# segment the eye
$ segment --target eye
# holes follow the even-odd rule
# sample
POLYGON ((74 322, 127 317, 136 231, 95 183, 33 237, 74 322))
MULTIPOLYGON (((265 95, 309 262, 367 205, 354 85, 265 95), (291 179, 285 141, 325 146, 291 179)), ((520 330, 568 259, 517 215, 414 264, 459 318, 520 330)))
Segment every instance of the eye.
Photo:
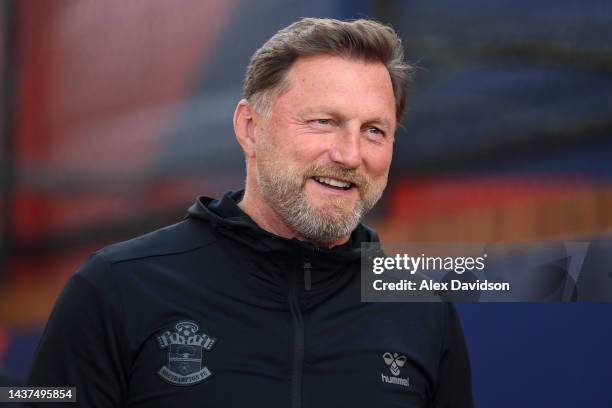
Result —
POLYGON ((368 129, 367 127, 367 132, 372 135, 377 136, 384 136, 384 132, 380 129, 375 127, 369 127, 368 129))
POLYGON ((313 130, 317 131, 326 132, 331 131, 336 124, 336 123, 333 119, 327 118, 317 118, 315 119, 309 120, 309 124, 313 130))

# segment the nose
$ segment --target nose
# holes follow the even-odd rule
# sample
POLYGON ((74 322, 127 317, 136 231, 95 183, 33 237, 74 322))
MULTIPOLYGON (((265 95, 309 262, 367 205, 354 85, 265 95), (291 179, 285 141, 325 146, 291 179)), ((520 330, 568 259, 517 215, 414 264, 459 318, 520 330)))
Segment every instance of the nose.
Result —
POLYGON ((358 168, 362 161, 361 150, 361 137, 359 129, 345 129, 336 135, 333 145, 330 151, 330 157, 332 161, 348 169, 358 168))

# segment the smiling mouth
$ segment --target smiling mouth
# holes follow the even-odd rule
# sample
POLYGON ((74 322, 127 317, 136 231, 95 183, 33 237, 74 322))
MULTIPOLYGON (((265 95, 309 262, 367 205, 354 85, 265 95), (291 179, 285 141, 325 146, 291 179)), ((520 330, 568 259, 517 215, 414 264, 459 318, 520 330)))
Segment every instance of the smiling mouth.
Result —
POLYGON ((355 184, 350 182, 336 179, 327 177, 322 177, 316 176, 311 178, 315 181, 327 187, 334 188, 340 190, 348 190, 355 186, 355 184))

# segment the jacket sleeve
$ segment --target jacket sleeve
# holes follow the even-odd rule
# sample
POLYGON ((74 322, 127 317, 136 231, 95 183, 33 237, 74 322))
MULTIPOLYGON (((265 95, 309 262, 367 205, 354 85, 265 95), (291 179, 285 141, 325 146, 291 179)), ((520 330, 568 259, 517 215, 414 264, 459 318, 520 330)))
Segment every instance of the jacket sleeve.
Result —
MULTIPOLYGON (((67 283, 56 302, 38 346, 28 380, 29 386, 67 386, 76 387, 77 404, 55 404, 56 406, 97 407, 119 407, 125 399, 127 387, 127 378, 129 370, 128 344, 121 312, 122 308, 119 296, 112 282, 112 278, 108 264, 100 255, 94 255, 67 283)), ((47 408, 54 405, 46 403, 39 406, 47 408)), ((27 406, 38 406, 36 403, 27 406)))
POLYGON ((440 363, 438 379, 434 398, 430 406, 432 408, 471 408, 474 406, 472 393, 471 372, 468 353, 461 325, 454 306, 448 302, 448 312, 446 322, 444 347, 440 363))

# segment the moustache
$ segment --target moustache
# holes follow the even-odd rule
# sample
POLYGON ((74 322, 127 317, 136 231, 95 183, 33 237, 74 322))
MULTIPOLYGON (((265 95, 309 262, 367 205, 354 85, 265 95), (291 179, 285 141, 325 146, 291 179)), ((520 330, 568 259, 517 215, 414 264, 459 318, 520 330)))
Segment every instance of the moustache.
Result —
POLYGON ((324 166, 316 165, 308 168, 304 173, 304 184, 309 178, 316 177, 322 177, 339 179, 351 183, 360 188, 367 187, 369 180, 367 176, 363 174, 363 172, 358 169, 350 169, 334 166, 324 166))

